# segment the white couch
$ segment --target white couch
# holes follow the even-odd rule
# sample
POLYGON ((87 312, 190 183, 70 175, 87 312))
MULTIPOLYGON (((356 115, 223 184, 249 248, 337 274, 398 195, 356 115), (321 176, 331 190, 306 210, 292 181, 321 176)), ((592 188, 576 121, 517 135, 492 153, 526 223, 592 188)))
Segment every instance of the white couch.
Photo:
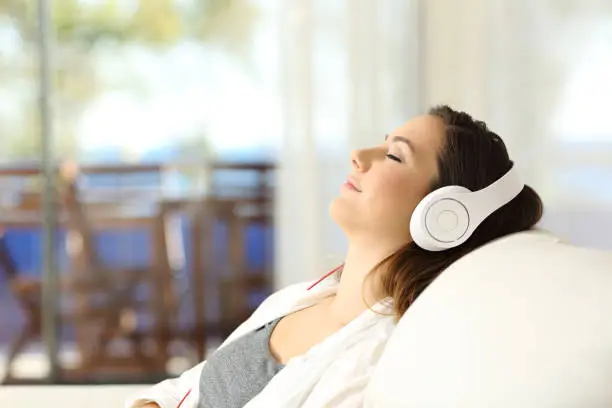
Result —
POLYGON ((126 398, 142 390, 146 386, 131 386, 20 386, 0 387, 0 407, 5 408, 123 408, 126 398))
MULTIPOLYGON (((366 391, 367 408, 567 408, 612 407, 612 253, 577 247, 560 242, 557 237, 541 232, 529 232, 503 238, 480 249, 456 262, 423 293, 400 322, 366 391)), ((92 387, 0 388, 0 407, 120 408, 124 399, 142 387, 92 387)))
POLYGON ((384 408, 404 407, 427 408, 431 407, 460 408, 581 408, 612 407, 612 253, 571 246, 544 232, 529 232, 506 237, 490 244, 459 260, 430 285, 401 320, 384 353, 367 391, 368 406, 384 408))

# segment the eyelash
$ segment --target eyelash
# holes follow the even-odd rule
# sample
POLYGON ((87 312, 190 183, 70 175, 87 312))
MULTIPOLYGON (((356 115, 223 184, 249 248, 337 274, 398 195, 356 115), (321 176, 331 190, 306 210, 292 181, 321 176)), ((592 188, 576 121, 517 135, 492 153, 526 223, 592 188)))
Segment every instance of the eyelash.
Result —
POLYGON ((386 155, 386 157, 394 161, 401 163, 401 159, 398 157, 394 155, 389 153, 389 154, 386 155))

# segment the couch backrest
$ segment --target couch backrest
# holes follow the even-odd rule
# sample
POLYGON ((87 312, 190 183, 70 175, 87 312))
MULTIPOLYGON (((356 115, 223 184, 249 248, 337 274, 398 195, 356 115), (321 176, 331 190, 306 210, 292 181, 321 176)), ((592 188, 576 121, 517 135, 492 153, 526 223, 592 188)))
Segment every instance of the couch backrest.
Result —
POLYGON ((568 245, 549 233, 532 231, 506 237, 484 246, 456 262, 428 287, 401 320, 385 351, 366 392, 367 407, 438 408, 503 408, 612 407, 612 253, 568 245))

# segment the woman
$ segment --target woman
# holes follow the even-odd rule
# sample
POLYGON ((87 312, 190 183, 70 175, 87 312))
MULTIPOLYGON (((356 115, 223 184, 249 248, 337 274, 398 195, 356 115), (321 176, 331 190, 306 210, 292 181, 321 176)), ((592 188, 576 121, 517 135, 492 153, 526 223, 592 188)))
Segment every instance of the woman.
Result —
POLYGON ((507 174, 513 166, 503 142, 481 122, 464 113, 443 105, 402 125, 377 146, 353 152, 351 174, 330 207, 332 217, 346 233, 350 245, 344 263, 333 276, 327 275, 319 282, 293 285, 270 296, 245 323, 234 332, 211 358, 188 371, 178 378, 164 381, 128 403, 128 407, 196 408, 213 407, 362 407, 363 391, 382 351, 397 322, 424 289, 446 268, 465 254, 496 238, 533 227, 542 216, 542 203, 535 190, 520 184, 510 201, 484 219, 467 241, 446 250, 426 250, 417 245, 411 236, 411 218, 416 207, 428 193, 446 186, 459 185, 474 191, 486 188, 507 174))

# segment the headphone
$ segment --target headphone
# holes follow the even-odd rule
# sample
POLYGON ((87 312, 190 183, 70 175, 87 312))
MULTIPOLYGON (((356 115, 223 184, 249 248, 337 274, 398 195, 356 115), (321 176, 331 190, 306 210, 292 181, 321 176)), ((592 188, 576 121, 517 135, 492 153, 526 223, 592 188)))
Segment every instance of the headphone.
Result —
POLYGON ((512 168, 504 175, 486 188, 473 192, 467 188, 460 186, 448 186, 437 189, 423 198, 416 207, 411 217, 410 226, 410 231, 413 241, 421 248, 430 251, 441 251, 461 245, 471 236, 476 229, 487 217, 517 196, 522 190, 524 185, 514 163, 512 168))

